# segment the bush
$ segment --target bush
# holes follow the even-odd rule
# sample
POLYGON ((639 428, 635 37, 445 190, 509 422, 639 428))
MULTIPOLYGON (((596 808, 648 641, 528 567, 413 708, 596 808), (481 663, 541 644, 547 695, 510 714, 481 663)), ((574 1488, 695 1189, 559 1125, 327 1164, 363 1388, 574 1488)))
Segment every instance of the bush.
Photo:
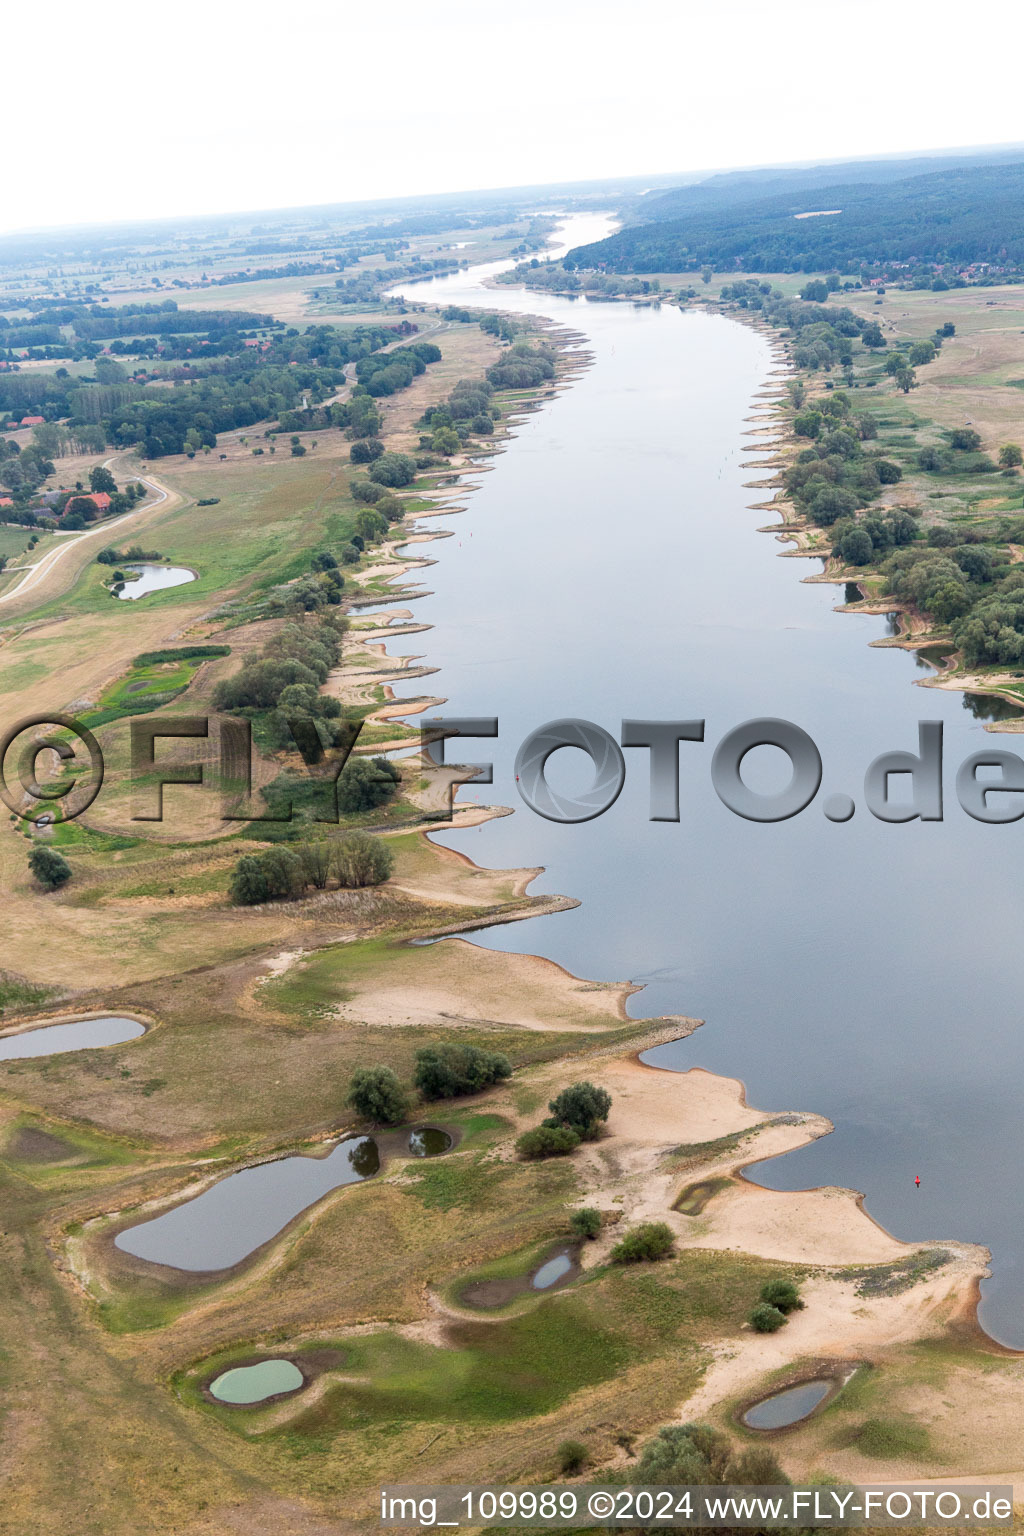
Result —
POLYGON ((622 1264, 657 1260, 666 1256, 673 1249, 674 1237, 672 1230, 666 1223, 643 1223, 626 1234, 612 1249, 610 1256, 612 1262, 622 1264))
POLYGON ((332 866, 341 886, 348 888, 358 888, 380 884, 390 876, 394 865, 394 855, 389 846, 380 839, 363 832, 352 832, 332 844, 331 856, 332 866))
POLYGON ((772 1452, 762 1446, 735 1455, 730 1441, 723 1432, 709 1426, 692 1424, 664 1426, 647 1445, 631 1474, 631 1482, 641 1486, 766 1486, 787 1485, 789 1481, 772 1452))
POLYGON ((757 1333, 773 1333, 786 1324, 787 1318, 784 1312, 777 1307, 763 1302, 755 1308, 750 1315, 749 1320, 751 1326, 757 1333))
POLYGON ((472 1045, 448 1042, 417 1050, 414 1077, 415 1085, 426 1099, 444 1099, 474 1093, 511 1075, 511 1064, 505 1055, 488 1051, 472 1045))
POLYGON ((416 464, 414 459, 407 455, 393 452, 386 452, 374 463, 369 472, 370 480, 381 486, 394 488, 404 486, 413 482, 416 476, 416 464))
POLYGON ((382 442, 376 436, 355 440, 350 450, 350 458, 353 463, 367 464, 373 462, 382 456, 385 450, 382 442))
POLYGON ((239 859, 232 874, 229 890, 232 901, 239 905, 252 905, 293 896, 305 886, 300 860, 294 852, 284 847, 275 847, 258 854, 246 855, 239 859))
POLYGON ((578 1472, 586 1463, 588 1459, 587 1447, 580 1441, 568 1439, 559 1444, 556 1454, 560 1472, 565 1474, 578 1472))
POLYGON ((773 1307, 785 1314, 802 1309, 804 1304, 800 1298, 797 1286, 791 1281, 780 1279, 774 1279, 763 1283, 760 1292, 760 1301, 773 1307))
POLYGON ((601 1121, 606 1121, 611 1107, 611 1095, 587 1081, 575 1084, 562 1091, 549 1105, 553 1121, 576 1131, 582 1139, 593 1134, 601 1121))
POLYGON ((72 873, 71 867, 67 860, 57 851, 44 845, 38 845, 29 852, 28 861, 31 872, 38 882, 47 890, 55 890, 68 881, 72 873))
POLYGON ((559 1127, 541 1126, 523 1133, 516 1141, 516 1151, 524 1160, 536 1160, 570 1153, 579 1145, 580 1137, 572 1130, 559 1127))
POLYGON ((601 1213, 597 1209, 584 1207, 574 1211, 570 1219, 570 1228, 574 1234, 586 1239, 595 1239, 602 1228, 603 1223, 601 1213))
POLYGON ((346 1104, 364 1118, 379 1124, 396 1124, 405 1119, 409 1109, 409 1096, 392 1069, 386 1066, 376 1066, 357 1070, 353 1075, 346 1100, 346 1104))

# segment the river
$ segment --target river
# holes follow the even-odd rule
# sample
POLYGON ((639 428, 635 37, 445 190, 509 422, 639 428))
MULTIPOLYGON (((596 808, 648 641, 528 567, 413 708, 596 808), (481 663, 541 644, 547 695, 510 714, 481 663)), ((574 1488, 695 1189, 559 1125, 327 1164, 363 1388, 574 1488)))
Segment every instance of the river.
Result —
MULTIPOLYGON (((818 562, 777 558, 782 545, 755 530, 773 517, 750 509, 757 495, 746 419, 774 364, 763 337, 723 316, 482 286, 498 263, 408 288, 411 299, 537 314, 585 334, 593 366, 524 423, 451 526, 456 537, 434 545, 415 617, 434 626, 423 644, 448 714, 498 716, 501 736, 448 755, 494 762, 494 784, 462 795, 516 807, 516 815, 442 838, 486 867, 544 865, 533 892, 558 891, 582 898, 578 910, 488 930, 480 941, 495 949, 541 953, 581 976, 645 984, 629 1005, 634 1017, 681 1013, 707 1020, 695 1036, 647 1055, 658 1066, 701 1067, 743 1079, 751 1103, 773 1110, 814 1110, 832 1118, 836 1132, 751 1174, 776 1190, 835 1184, 863 1191, 868 1212, 899 1238, 981 1241, 994 1253, 979 1317, 998 1340, 1024 1349, 1024 1188, 1018 1172, 1022 1046, 1015 1022, 1024 990, 1024 956, 1019 948, 1020 828, 970 821, 952 792, 956 766, 993 740, 959 694, 911 686, 928 672, 911 653, 868 646, 887 632, 884 618, 835 614, 843 588, 802 582, 818 562), (680 746, 680 822, 648 821, 648 752, 628 748, 626 787, 610 811, 585 825, 555 825, 523 806, 512 767, 520 742, 540 724, 569 715, 597 722, 617 738, 622 718, 706 719, 705 743, 680 746), (763 715, 794 721, 812 736, 825 763, 821 793, 800 816, 767 826, 739 819, 718 800, 709 776, 713 747, 729 729, 763 715), (863 808, 863 771, 881 751, 916 748, 918 720, 944 722, 946 808, 943 822, 882 824, 863 808), (835 791, 851 794, 859 810, 846 824, 827 821, 821 805, 835 791)), ((763 791, 789 779, 782 754, 763 747, 743 771, 763 791)), ((590 783, 590 762, 569 749, 551 759, 549 777, 567 787, 590 783)), ((600 237, 606 220, 570 218, 562 236, 569 246, 600 237)))

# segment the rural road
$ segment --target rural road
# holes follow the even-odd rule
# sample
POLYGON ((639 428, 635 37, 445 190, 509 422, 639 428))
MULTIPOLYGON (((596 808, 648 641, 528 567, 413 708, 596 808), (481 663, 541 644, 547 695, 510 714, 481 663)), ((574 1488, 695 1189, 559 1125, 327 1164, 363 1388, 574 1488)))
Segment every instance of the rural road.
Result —
MULTIPOLYGON (((23 578, 15 587, 0 596, 0 618, 16 616, 32 607, 55 598, 70 587, 86 563, 85 559, 66 559, 76 551, 82 554, 82 546, 100 537, 104 542, 112 530, 136 525, 158 508, 183 499, 178 494, 151 477, 139 475, 137 479, 155 494, 152 500, 114 519, 100 522, 96 527, 76 533, 64 535, 61 545, 51 550, 35 564, 24 569, 23 578)), ((105 462, 106 468, 115 462, 112 457, 105 462)))

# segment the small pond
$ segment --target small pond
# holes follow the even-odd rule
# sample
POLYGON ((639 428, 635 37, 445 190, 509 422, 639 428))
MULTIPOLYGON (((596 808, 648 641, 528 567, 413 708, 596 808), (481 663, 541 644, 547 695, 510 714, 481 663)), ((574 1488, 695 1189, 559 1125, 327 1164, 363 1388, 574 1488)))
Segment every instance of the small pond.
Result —
POLYGON ((566 1275, 573 1268, 574 1260, 572 1253, 566 1250, 551 1257, 534 1272, 531 1278, 531 1287, 536 1290, 543 1290, 548 1288, 566 1275))
POLYGON ((122 567, 125 571, 138 572, 137 578, 120 583, 113 589, 117 597, 122 600, 135 600, 152 592, 179 586, 197 579, 195 572, 186 568, 145 563, 128 563, 122 567))
POLYGON ((135 1038, 145 1033, 144 1026, 134 1019, 110 1016, 45 1026, 0 1038, 0 1061, 45 1056, 57 1053, 116 1045, 135 1038))
POLYGON ((197 1196, 152 1219, 121 1231, 114 1240, 117 1248, 135 1257, 190 1272, 218 1271, 237 1264, 280 1232, 289 1222, 334 1189, 376 1175, 380 1165, 377 1142, 366 1135, 343 1139, 326 1157, 295 1155, 241 1170, 222 1179, 197 1196))
POLYGON ((411 1132, 408 1142, 408 1150, 413 1156, 420 1157, 438 1156, 448 1151, 452 1145, 452 1136, 437 1127, 422 1127, 411 1132))
POLYGON ((277 1395, 295 1391, 302 1387, 305 1377, 294 1363, 285 1359, 269 1359, 254 1364, 230 1369, 215 1378, 210 1384, 208 1390, 218 1401, 235 1405, 255 1404, 277 1395))
POLYGON ((794 1425, 806 1418, 818 1407, 834 1388, 836 1384, 833 1378, 821 1378, 803 1382, 774 1394, 754 1404, 742 1414, 741 1422, 749 1428, 764 1430, 776 1430, 794 1425))

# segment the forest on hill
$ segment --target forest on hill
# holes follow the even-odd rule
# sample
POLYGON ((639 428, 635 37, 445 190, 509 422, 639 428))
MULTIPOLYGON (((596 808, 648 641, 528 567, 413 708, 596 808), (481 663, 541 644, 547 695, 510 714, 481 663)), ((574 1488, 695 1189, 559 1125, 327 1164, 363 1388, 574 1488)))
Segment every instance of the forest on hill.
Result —
MULTIPOLYGON (((1009 164, 962 166, 886 183, 835 183, 795 189, 765 197, 758 192, 744 201, 695 207, 682 216, 629 227, 602 241, 573 249, 564 262, 570 270, 602 267, 612 271, 644 273, 697 270, 706 265, 718 271, 778 272, 789 271, 860 273, 920 267, 957 269, 989 264, 1003 275, 1024 270, 1024 223, 1019 216, 1024 194, 1024 160, 1009 164)), ((678 189, 679 202, 701 192, 699 188, 678 189)))

